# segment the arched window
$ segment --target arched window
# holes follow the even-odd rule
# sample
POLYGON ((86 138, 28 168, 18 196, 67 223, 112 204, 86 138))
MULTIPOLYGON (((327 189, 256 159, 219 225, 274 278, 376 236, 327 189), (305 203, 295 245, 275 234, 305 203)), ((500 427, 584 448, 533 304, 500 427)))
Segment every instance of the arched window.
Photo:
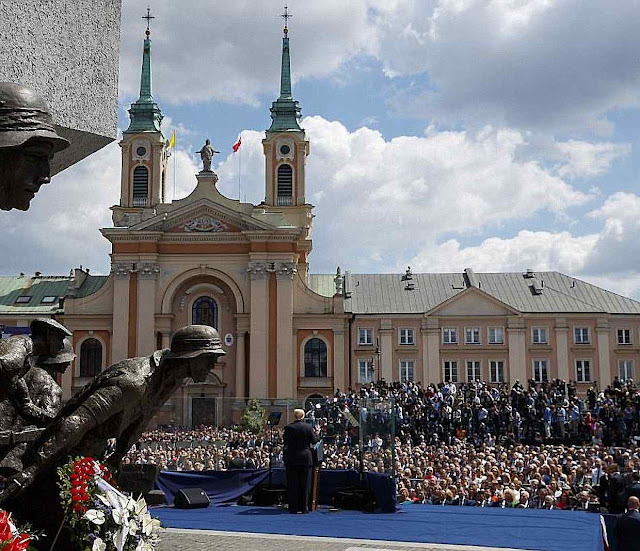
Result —
POLYGON ((133 206, 146 206, 148 195, 148 178, 149 180, 148 169, 144 166, 138 166, 134 169, 133 176, 133 206))
POLYGON ((102 362, 102 345, 99 340, 93 338, 89 338, 82 342, 80 350, 80 377, 94 377, 100 374, 102 362))
POLYGON ((283 164, 278 167, 277 176, 277 187, 278 205, 283 206, 292 205, 293 185, 293 173, 291 165, 283 164))
POLYGON ((218 306, 214 299, 205 296, 199 298, 193 303, 192 310, 192 324, 207 325, 218 329, 218 306))
POLYGON ((327 377, 327 347, 324 341, 318 338, 311 338, 305 345, 304 351, 305 373, 305 377, 327 377))
POLYGON ((318 394, 312 394, 312 395, 308 397, 305 401, 304 407, 305 411, 308 411, 312 409, 315 409, 316 404, 318 404, 324 402, 325 400, 322 395, 318 394))

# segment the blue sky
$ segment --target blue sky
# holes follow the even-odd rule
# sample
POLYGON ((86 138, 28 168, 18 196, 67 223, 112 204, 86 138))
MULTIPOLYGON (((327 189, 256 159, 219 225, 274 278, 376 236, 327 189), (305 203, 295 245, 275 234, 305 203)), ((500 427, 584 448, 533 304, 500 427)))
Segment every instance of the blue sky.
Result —
MULTIPOLYGON (((290 0, 290 30, 295 97, 300 101, 311 149, 308 164, 308 201, 316 205, 311 270, 330 273, 338 266, 360 272, 402 271, 409 263, 415 271, 460 271, 468 266, 480 271, 559 270, 640 299, 640 198, 638 186, 640 179, 640 36, 637 32, 640 8, 636 0, 581 2, 577 0, 349 0, 290 0)), ((283 4, 273 0, 243 0, 215 2, 152 0, 153 94, 165 114, 164 135, 177 128, 176 196, 184 196, 195 186, 196 156, 192 154, 208 136, 223 153, 216 159, 221 191, 235 198, 238 192, 238 160, 230 147, 242 132, 242 192, 248 201, 259 202, 265 193, 260 138, 270 122, 268 108, 278 92, 283 4)), ((63 273, 80 264, 107 274, 109 247, 97 230, 110 224, 109 207, 117 201, 119 185, 119 148, 115 143, 57 176, 34 200, 28 222, 24 214, 11 212, 0 223, 0 229, 14 237, 1 273, 33 272, 63 273), (40 233, 66 243, 63 252, 52 253, 40 233)), ((123 0, 119 127, 127 126, 126 108, 137 98, 146 3, 123 0)))

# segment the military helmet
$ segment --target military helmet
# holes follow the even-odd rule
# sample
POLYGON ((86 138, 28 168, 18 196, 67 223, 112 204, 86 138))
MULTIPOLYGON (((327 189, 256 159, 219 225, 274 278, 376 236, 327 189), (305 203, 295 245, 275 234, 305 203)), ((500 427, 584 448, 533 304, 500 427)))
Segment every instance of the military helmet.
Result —
POLYGON ((65 149, 71 144, 57 133, 49 110, 44 100, 35 92, 31 89, 22 85, 8 82, 0 82, 0 148, 6 148, 19 146, 31 139, 37 138, 45 140, 53 145, 54 153, 65 149))
POLYGON ((171 352, 174 357, 185 358, 194 358, 204 353, 214 354, 221 356, 226 354, 222 348, 219 334, 215 328, 205 325, 189 325, 178 330, 173 336, 171 343, 171 352))
POLYGON ((54 356, 39 356, 37 363, 47 365, 68 363, 76 358, 70 338, 65 338, 63 348, 54 356))
POLYGON ((56 330, 62 333, 66 336, 71 336, 72 334, 68 329, 61 324, 55 320, 50 318, 35 318, 30 324, 31 334, 37 334, 41 333, 47 328, 56 330))

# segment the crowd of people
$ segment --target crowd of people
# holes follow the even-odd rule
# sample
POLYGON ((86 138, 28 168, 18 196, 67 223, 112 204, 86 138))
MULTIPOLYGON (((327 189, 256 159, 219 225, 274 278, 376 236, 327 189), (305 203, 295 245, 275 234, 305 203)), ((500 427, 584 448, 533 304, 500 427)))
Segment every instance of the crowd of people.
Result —
MULTIPOLYGON (((526 387, 518 381, 512 387, 482 383, 423 385, 414 382, 374 383, 355 391, 340 392, 312 405, 305 416, 325 442, 325 469, 361 469, 365 471, 397 473, 399 502, 463 506, 622 511, 629 495, 640 495, 640 452, 635 443, 640 433, 640 391, 632 381, 616 381, 602 392, 594 385, 581 397, 574 383, 557 380, 539 384, 529 380, 526 387)), ((268 467, 271 460, 276 467, 282 466, 282 435, 278 429, 258 435, 236 428, 201 427, 197 430, 158 430, 146 433, 126 458, 127 463, 155 463, 164 470, 219 470, 268 467)))

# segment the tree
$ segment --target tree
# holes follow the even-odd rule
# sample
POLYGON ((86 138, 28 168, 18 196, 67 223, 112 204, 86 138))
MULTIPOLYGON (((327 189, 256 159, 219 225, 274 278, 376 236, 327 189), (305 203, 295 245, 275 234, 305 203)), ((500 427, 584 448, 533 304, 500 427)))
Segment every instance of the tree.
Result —
POLYGON ((265 410, 258 399, 254 398, 249 400, 241 418, 241 427, 246 430, 254 434, 258 434, 262 431, 265 420, 265 410))

